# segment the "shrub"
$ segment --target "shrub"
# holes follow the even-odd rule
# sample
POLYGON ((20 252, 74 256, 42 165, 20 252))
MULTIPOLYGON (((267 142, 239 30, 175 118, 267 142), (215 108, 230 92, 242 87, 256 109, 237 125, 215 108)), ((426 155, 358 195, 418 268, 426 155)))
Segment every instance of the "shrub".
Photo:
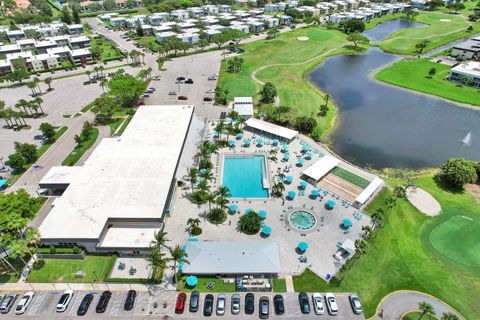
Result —
POLYGON ((136 111, 134 111, 136 110, 132 108, 128 108, 126 111, 126 114, 129 115, 134 115, 136 111))
POLYGON ((238 226, 240 230, 244 233, 248 235, 253 235, 259 232, 261 227, 261 219, 258 215, 257 213, 253 211, 249 213, 244 215, 239 219, 238 226))
POLYGON ((477 178, 476 165, 473 161, 466 160, 462 158, 453 158, 448 160, 442 165, 441 170, 441 176, 443 180, 451 186, 457 188, 463 188, 464 184, 476 182, 477 178))
POLYGON ((43 260, 37 260, 33 263, 32 267, 34 270, 38 270, 42 268, 45 264, 45 261, 43 260))
POLYGON ((49 248, 50 254, 55 254, 56 253, 56 249, 54 245, 51 245, 49 248))
POLYGON ((73 249, 73 253, 75 254, 79 254, 81 250, 80 249, 78 246, 74 246, 73 249))
POLYGON ((202 234, 202 228, 198 227, 194 228, 193 228, 191 232, 192 236, 198 236, 202 234))
POLYGON ((207 215, 207 220, 211 223, 216 224, 220 224, 224 222, 227 218, 227 213, 226 215, 225 211, 220 208, 213 208, 207 215))
POLYGON ((213 167, 213 166, 212 162, 208 159, 201 159, 199 165, 199 169, 212 169, 213 167))
POLYGON ((203 191, 199 190, 194 192, 193 192, 190 197, 190 201, 193 203, 198 204, 203 204, 207 202, 206 198, 207 198, 208 193, 207 193, 203 191))

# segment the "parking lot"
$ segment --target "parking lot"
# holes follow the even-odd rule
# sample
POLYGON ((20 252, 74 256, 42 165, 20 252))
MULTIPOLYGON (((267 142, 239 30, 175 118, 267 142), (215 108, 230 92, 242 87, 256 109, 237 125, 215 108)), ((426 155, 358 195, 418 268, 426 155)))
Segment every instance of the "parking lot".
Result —
MULTIPOLYGON (((199 308, 196 313, 189 313, 188 308, 190 295, 187 293, 187 302, 184 313, 180 315, 174 313, 177 291, 165 291, 153 296, 146 292, 137 292, 137 296, 133 310, 129 311, 124 311, 124 303, 127 295, 126 291, 112 292, 112 296, 105 312, 100 314, 95 313, 95 307, 100 298, 101 291, 75 291, 72 299, 64 313, 57 313, 55 309, 63 291, 43 291, 37 292, 24 315, 14 315, 14 308, 20 299, 23 293, 18 292, 19 296, 10 312, 5 315, 0 315, 0 319, 16 319, 24 317, 39 319, 64 319, 77 317, 77 310, 85 294, 93 294, 94 298, 85 316, 81 317, 85 319, 102 318, 124 318, 161 317, 167 315, 176 319, 188 319, 203 318, 203 302, 207 293, 201 293, 199 308)), ((258 319, 258 301, 261 296, 268 296, 270 304, 270 319, 289 319, 294 318, 315 319, 320 316, 313 314, 313 308, 310 314, 306 315, 300 312, 297 293, 283 293, 286 313, 281 316, 275 316, 273 306, 273 297, 278 293, 255 293, 255 313, 247 316, 244 312, 244 302, 246 293, 239 293, 241 297, 241 311, 239 315, 232 315, 230 311, 230 304, 231 294, 226 294, 227 298, 226 311, 224 316, 218 318, 214 313, 211 319, 226 319, 230 318, 241 319, 258 319)), ((322 315, 323 318, 342 319, 366 319, 361 315, 354 315, 348 300, 348 294, 336 294, 339 309, 339 313, 336 317, 332 317, 327 314, 322 315)), ((215 307, 218 293, 212 293, 214 297, 214 305, 215 307)), ((311 293, 309 295, 311 304, 311 293)))

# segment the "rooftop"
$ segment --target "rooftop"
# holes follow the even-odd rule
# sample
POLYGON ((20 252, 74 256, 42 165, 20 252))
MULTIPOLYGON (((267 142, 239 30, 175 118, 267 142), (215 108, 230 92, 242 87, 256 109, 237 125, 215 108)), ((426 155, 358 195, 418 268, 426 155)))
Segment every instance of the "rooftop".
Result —
POLYGON ((294 138, 298 133, 297 131, 271 123, 261 120, 253 118, 251 118, 246 121, 246 125, 247 125, 252 128, 273 134, 280 137, 290 140, 294 138))

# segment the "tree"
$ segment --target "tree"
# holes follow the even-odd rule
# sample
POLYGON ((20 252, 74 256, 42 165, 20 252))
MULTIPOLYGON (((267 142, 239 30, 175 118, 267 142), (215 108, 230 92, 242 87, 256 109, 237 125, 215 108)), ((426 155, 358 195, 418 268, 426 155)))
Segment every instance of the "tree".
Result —
POLYGON ((209 42, 205 39, 199 39, 199 40, 196 45, 203 51, 209 44, 209 42))
POLYGON ((141 25, 139 23, 136 28, 136 32, 138 37, 143 37, 144 35, 144 33, 141 25))
POLYGON ((42 133, 43 137, 47 143, 51 143, 55 141, 55 130, 54 126, 49 123, 42 123, 39 128, 42 133))
POLYGON ((347 34, 356 33, 360 33, 364 31, 365 31, 365 25, 363 21, 359 19, 355 18, 351 18, 346 20, 339 23, 339 29, 343 32, 347 34))
POLYGON ((36 248, 34 249, 38 249, 38 245, 40 242, 41 238, 38 229, 34 228, 28 228, 26 232, 26 236, 25 239, 28 245, 32 245, 36 248))
POLYGON ((277 37, 279 33, 279 29, 276 27, 272 28, 267 31, 267 36, 268 38, 272 38, 272 39, 277 37))
POLYGON ((72 24, 72 18, 68 9, 68 6, 64 6, 61 12, 60 19, 63 22, 68 25, 72 24))
POLYGON ((23 171, 24 165, 25 165, 25 161, 22 155, 18 153, 15 153, 8 156, 8 161, 7 159, 6 164, 14 170, 14 172, 19 172, 23 171))
POLYGON ((459 320, 458 316, 450 312, 446 312, 442 313, 442 315, 441 320, 459 320))
POLYGON ((285 190, 285 184, 281 181, 280 181, 276 183, 272 186, 272 196, 278 198, 282 197, 283 193, 285 190))
POLYGON ((394 189, 393 192, 394 196, 398 199, 402 199, 406 197, 406 191, 405 187, 397 185, 394 189))
POLYGON ((122 74, 120 75, 115 75, 108 83, 108 87, 110 90, 110 94, 117 97, 120 101, 122 107, 126 108, 133 107, 136 103, 138 99, 143 93, 147 86, 146 83, 128 74, 122 74))
POLYGON ((218 47, 218 49, 221 49, 222 45, 229 41, 229 39, 227 35, 223 34, 219 34, 212 36, 211 41, 211 42, 215 43, 218 47))
POLYGON ((197 236, 201 234, 202 233, 202 229, 199 227, 200 223, 200 220, 197 218, 189 218, 187 221, 187 229, 189 233, 193 236, 197 236))
POLYGON ((266 104, 271 103, 273 103, 276 95, 277 95, 277 91, 275 87, 271 82, 267 82, 262 88, 260 92, 259 93, 261 102, 266 104))
POLYGON ((165 265, 165 260, 163 259, 163 255, 158 249, 154 248, 155 249, 152 249, 149 256, 148 255, 148 260, 151 264, 153 269, 152 276, 152 280, 155 280, 158 269, 163 270, 163 269, 165 265))
POLYGON ((169 248, 171 259, 174 263, 173 269, 174 271, 174 283, 177 283, 177 268, 178 264, 182 263, 186 263, 189 264, 189 262, 187 258, 188 256, 184 249, 178 245, 176 245, 176 246, 172 248, 172 247, 169 248))
POLYGON ((26 60, 22 58, 21 58, 16 59, 11 61, 13 71, 9 74, 7 76, 7 80, 14 82, 20 82, 20 83, 25 79, 29 78, 30 73, 28 71, 26 60))
POLYGON ((52 91, 54 89, 51 86, 51 85, 53 81, 54 80, 50 77, 46 77, 48 78, 45 78, 44 83, 45 81, 45 85, 46 83, 48 87, 48 91, 52 91))
POLYGON ((99 123, 107 123, 111 118, 114 112, 118 110, 118 106, 117 102, 113 96, 107 95, 103 95, 93 100, 93 106, 91 110, 96 114, 96 121, 99 123))
POLYGON ((355 246, 357 255, 357 259, 361 257, 360 256, 366 252, 366 249, 368 244, 365 240, 361 239, 357 239, 355 242, 355 246))
POLYGON ((77 5, 75 3, 72 7, 72 17, 75 24, 79 24, 81 23, 81 19, 79 14, 77 5))
POLYGON ((426 6, 428 10, 434 10, 438 7, 441 7, 445 5, 445 3, 441 0, 431 0, 426 3, 426 6))
POLYGON ((89 70, 87 70, 86 73, 87 77, 88 75, 89 83, 91 81, 91 77, 90 76, 92 72, 89 70))
POLYGON ((447 4, 447 8, 452 9, 457 13, 458 11, 463 10, 466 8, 464 4, 460 2, 454 2, 447 4))
POLYGON ((435 315, 435 311, 433 307, 430 303, 424 302, 420 302, 418 305, 420 312, 421 310, 421 315, 419 318, 419 320, 423 318, 423 316, 428 315, 434 316, 435 315))
POLYGON ((14 142, 16 154, 17 153, 24 157, 26 163, 32 163, 37 160, 38 156, 37 155, 37 149, 36 145, 27 143, 24 143, 14 142))
POLYGON ((410 10, 406 11, 405 15, 405 19, 408 21, 413 22, 418 15, 419 15, 418 11, 414 10, 410 10))
POLYGON ((426 40, 422 40, 422 41, 416 44, 415 47, 416 49, 418 54, 422 53, 425 48, 426 48, 430 41, 426 40))
POLYGON ((361 227, 362 231, 364 231, 364 236, 363 236, 365 240, 368 240, 371 236, 373 232, 373 230, 371 226, 370 225, 366 225, 361 227))
POLYGON ((216 224, 220 224, 224 222, 226 220, 227 216, 225 212, 225 211, 220 208, 213 208, 207 215, 207 220, 211 223, 216 224))
POLYGON ((252 211, 248 213, 241 216, 238 222, 238 226, 240 230, 244 233, 248 235, 252 235, 256 234, 260 231, 261 225, 261 219, 258 215, 257 213, 252 211))
POLYGON ((225 89, 218 86, 215 89, 215 101, 220 104, 225 105, 228 103, 228 98, 229 90, 225 88, 225 89))
POLYGON ((472 161, 466 160, 462 158, 451 158, 444 163, 441 167, 441 178, 447 183, 451 186, 455 188, 463 188, 464 185, 468 183, 473 183, 478 179, 477 175, 475 163, 472 161))
POLYGON ((428 73, 428 77, 431 78, 436 74, 436 69, 437 68, 434 67, 430 68, 430 69, 428 73))
POLYGON ((355 48, 357 48, 358 44, 364 44, 368 46, 369 41, 368 38, 367 38, 359 33, 357 33, 355 32, 348 35, 347 40, 353 43, 355 48))
POLYGON ((296 129, 305 134, 310 134, 317 125, 317 121, 312 117, 303 116, 296 118, 295 123, 295 125, 296 129))
POLYGON ((114 10, 117 6, 116 2, 114 1, 116 0, 105 0, 103 5, 105 10, 109 11, 114 10))
POLYGON ((194 167, 190 167, 187 173, 188 177, 190 178, 191 186, 192 192, 194 188, 194 184, 197 182, 198 174, 198 169, 194 167))

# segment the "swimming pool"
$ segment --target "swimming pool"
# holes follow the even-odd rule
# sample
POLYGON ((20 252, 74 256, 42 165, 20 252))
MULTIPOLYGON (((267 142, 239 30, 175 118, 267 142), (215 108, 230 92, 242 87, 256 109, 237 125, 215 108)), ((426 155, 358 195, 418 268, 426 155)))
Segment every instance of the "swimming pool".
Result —
POLYGON ((268 177, 265 176, 265 157, 257 155, 255 156, 225 156, 223 166, 222 185, 228 187, 232 198, 268 198, 269 196, 268 188, 264 184, 268 185, 268 177))
POLYGON ((316 220, 315 216, 309 212, 301 210, 300 210, 292 212, 289 216, 289 221, 292 226, 297 229, 302 231, 306 231, 311 229, 315 227, 317 221, 316 220))

